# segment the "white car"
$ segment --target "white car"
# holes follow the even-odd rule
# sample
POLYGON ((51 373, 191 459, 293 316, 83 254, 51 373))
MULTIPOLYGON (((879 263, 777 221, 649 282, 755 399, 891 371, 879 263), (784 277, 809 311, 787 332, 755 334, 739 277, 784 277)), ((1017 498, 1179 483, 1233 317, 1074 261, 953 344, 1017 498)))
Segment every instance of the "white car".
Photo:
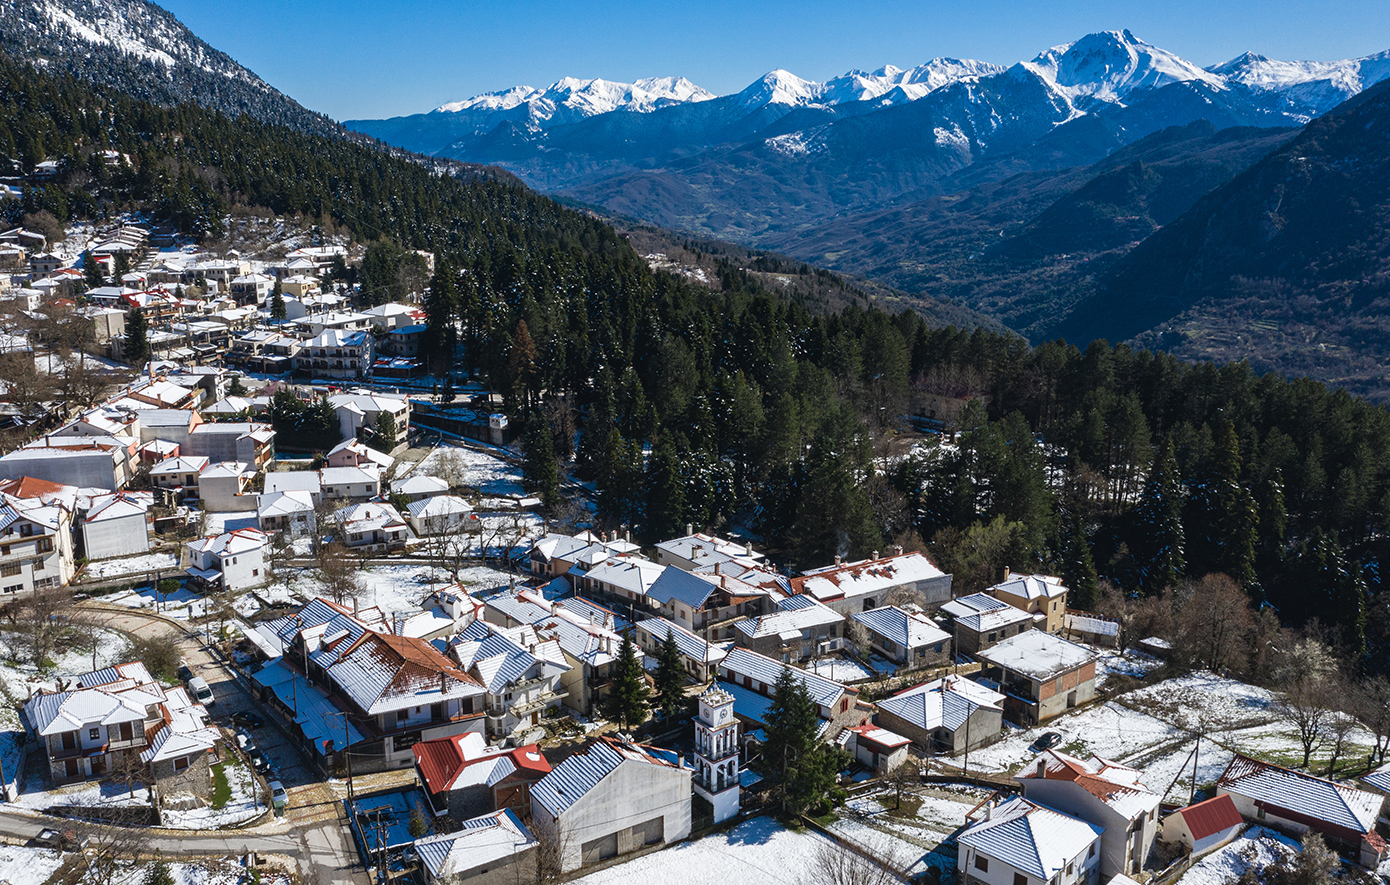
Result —
POLYGON ((285 809, 288 804, 288 795, 282 783, 277 780, 270 780, 268 784, 270 795, 271 806, 274 810, 279 811, 285 809))

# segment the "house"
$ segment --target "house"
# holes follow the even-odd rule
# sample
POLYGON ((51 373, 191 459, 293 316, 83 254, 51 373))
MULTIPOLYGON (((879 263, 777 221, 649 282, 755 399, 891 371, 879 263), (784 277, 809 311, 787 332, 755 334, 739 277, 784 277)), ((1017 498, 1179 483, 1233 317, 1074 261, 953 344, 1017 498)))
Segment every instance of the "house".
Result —
MULTIPOLYGON (((605 546, 594 544, 575 552, 566 553, 548 562, 547 566, 564 565, 566 559, 573 559, 564 575, 578 592, 636 609, 652 609, 647 594, 653 583, 659 578, 666 568, 635 554, 612 555, 605 546)), ((534 558, 531 567, 537 567, 534 558)))
POLYGON ((661 647, 669 634, 680 648, 682 664, 692 680, 698 683, 706 683, 716 677, 719 662, 727 655, 722 646, 711 643, 675 623, 660 617, 650 617, 634 623, 636 643, 648 657, 654 660, 659 657, 661 647))
MULTIPOLYGON (((484 617, 490 623, 505 627, 532 627, 540 641, 557 642, 571 669, 562 676, 563 704, 583 715, 591 715, 607 695, 612 683, 612 672, 623 638, 611 627, 597 622, 588 615, 572 611, 560 602, 547 600, 538 594, 524 590, 507 590, 485 597, 484 617)), ((640 661, 643 657, 642 651, 636 650, 640 661)))
POLYGON ((188 388, 162 378, 157 378, 140 386, 132 388, 126 395, 132 399, 149 405, 158 409, 194 409, 204 399, 204 392, 196 388, 188 388))
POLYGON ((878 776, 886 775, 907 761, 912 740, 871 723, 865 723, 847 728, 840 734, 844 747, 858 761, 878 776))
POLYGON ((211 461, 205 456, 179 456, 164 459, 150 469, 149 474, 152 485, 158 489, 182 490, 182 497, 197 497, 199 493, 199 477, 208 467, 211 461))
POLYGON ((1002 641, 976 655, 984 666, 983 675, 999 684, 1006 696, 1005 713, 1012 720, 1024 725, 1037 724, 1093 699, 1095 695, 1096 655, 1088 649, 1039 630, 1028 630, 1002 641))
POLYGON ((349 548, 364 548, 388 551, 404 551, 409 534, 408 526, 393 506, 383 503, 367 502, 352 505, 337 512, 334 516, 341 530, 341 540, 349 548))
POLYGON ((476 521, 471 506, 464 499, 449 495, 439 495, 414 501, 408 508, 408 522, 417 536, 443 535, 458 531, 460 527, 476 521))
POLYGON ((429 497, 448 494, 450 490, 449 482, 437 477, 416 473, 412 473, 408 478, 391 481, 390 490, 393 497, 400 496, 408 502, 415 502, 429 497))
POLYGON ((256 472, 248 463, 234 461, 210 464, 198 477, 198 493, 204 509, 210 512, 237 512, 257 509, 256 495, 246 493, 256 472))
POLYGON ((71 580, 75 565, 72 534, 72 509, 60 502, 61 487, 54 483, 42 483, 50 492, 46 494, 35 487, 42 482, 28 477, 23 482, 11 481, 2 485, 17 490, 26 482, 30 487, 28 498, 8 493, 0 495, 0 598, 63 586, 71 580))
MULTIPOLYGON (((601 540, 592 533, 585 531, 573 536, 556 533, 548 533, 533 543, 528 555, 529 569, 533 575, 547 577, 557 577, 568 572, 576 562, 575 555, 591 548, 601 540)), ((608 551, 612 556, 633 551, 612 549, 608 551)))
POLYGON ((388 303, 375 306, 363 312, 373 327, 382 332, 389 332, 419 324, 424 318, 423 311, 420 307, 397 303, 388 303))
POLYGON ((866 611, 897 601, 900 597, 909 596, 923 608, 934 609, 951 599, 951 576, 942 572, 922 554, 914 552, 879 558, 876 552, 871 559, 845 564, 838 562, 834 565, 804 572, 791 580, 792 593, 808 594, 847 617, 856 612, 866 611))
POLYGON ((724 576, 696 574, 673 566, 666 566, 647 589, 646 602, 649 609, 709 639, 732 638, 737 623, 773 610, 774 600, 769 592, 724 576))
POLYGON ((760 726, 766 723, 765 716, 777 679, 786 671, 803 684, 816 704, 825 739, 834 739, 846 727, 862 724, 869 719, 867 710, 859 704, 857 690, 808 671, 790 667, 786 664, 742 648, 730 648, 719 668, 719 686, 735 697, 735 712, 741 719, 760 726))
POLYGON ((425 885, 506 885, 535 879, 534 869, 539 843, 516 815, 509 808, 460 822, 458 831, 416 839, 413 845, 413 853, 418 858, 425 885))
POLYGON ((752 549, 751 545, 738 543, 713 536, 690 531, 691 526, 687 526, 687 534, 682 537, 657 543, 655 560, 658 564, 672 566, 687 571, 740 558, 761 562, 763 556, 752 549))
POLYGON ((412 747, 421 741, 483 731, 483 687, 425 639, 390 634, 384 621, 365 622, 343 607, 317 598, 292 615, 271 623, 285 654, 257 671, 255 679, 265 696, 295 724, 310 755, 323 768, 345 769, 344 751, 351 750, 353 773, 413 767, 412 747))
POLYGON ((531 788, 533 829, 541 837, 561 846, 560 868, 567 872, 649 846, 679 841, 690 835, 692 771, 684 766, 679 753, 603 736, 585 750, 568 757, 531 788))
POLYGON ((117 493, 93 498, 81 524, 84 557, 93 561, 111 558, 149 553, 150 494, 117 493))
POLYGON ((269 424, 258 422, 215 422, 201 424, 192 430, 183 446, 182 454, 207 457, 213 461, 240 461, 259 469, 265 468, 275 457, 275 433, 269 424))
POLYGON ((282 375, 293 370, 296 357, 302 348, 301 340, 278 332, 256 330, 233 337, 227 357, 227 362, 232 365, 267 374, 282 375))
POLYGON ((966 828, 957 834, 958 850, 957 869, 965 885, 1097 885, 1099 870, 1099 845, 1102 828, 1019 797, 1000 802, 994 796, 968 813, 966 828))
POLYGON ((886 728, 908 737, 925 752, 958 755, 987 744, 996 738, 1002 730, 1004 696, 976 682, 957 676, 948 676, 909 688, 877 703, 877 722, 886 728))
POLYGON ((1011 575, 1006 572, 1005 581, 988 588, 985 592, 1010 605, 1034 615, 1036 628, 1055 635, 1063 632, 1068 590, 1057 577, 1042 575, 1011 575))
POLYGON ((325 499, 365 500, 377 497, 380 493, 380 470, 374 465, 358 467, 325 467, 320 472, 320 483, 322 495, 325 499))
POLYGON ((1245 822, 1228 793, 1171 812, 1161 823, 1159 837, 1162 842, 1180 844, 1192 857, 1197 857, 1228 843, 1238 835, 1245 826, 1245 822))
POLYGON ((358 442, 354 436, 335 446, 326 457, 327 467, 366 467, 374 464, 381 471, 389 471, 396 461, 391 455, 378 451, 358 442))
POLYGON ((120 489, 126 486, 135 472, 134 453, 138 443, 127 437, 99 436, 89 437, 48 435, 35 440, 0 457, 0 479, 16 479, 27 477, 86 488, 120 489))
POLYGON ((938 627, 933 621, 921 614, 904 610, 895 606, 885 606, 851 615, 852 619, 863 626, 869 638, 870 649, 860 649, 860 654, 867 656, 871 649, 904 669, 912 669, 947 664, 951 657, 951 635, 938 627))
POLYGON ((535 744, 506 749, 489 745, 481 734, 470 732, 465 734, 420 741, 411 748, 415 758, 416 773, 435 815, 444 815, 457 824, 481 814, 508 809, 523 819, 529 819, 531 811, 530 792, 532 786, 552 769, 535 744))
POLYGON ((571 669, 558 642, 552 640, 544 643, 532 628, 502 628, 484 621, 475 621, 468 625, 449 644, 449 654, 485 688, 486 734, 489 739, 509 738, 539 726, 541 716, 561 704, 566 694, 562 687, 562 678, 571 669))
POLYGON ((1311 830, 1321 834, 1330 844, 1351 850, 1362 866, 1375 870, 1385 855, 1385 842, 1375 829, 1384 796, 1263 762, 1237 754, 1217 781, 1217 795, 1229 794, 1241 816, 1246 820, 1289 833, 1298 834, 1311 830))
POLYGON ((71 689, 34 694, 24 706, 24 721, 46 752, 52 781, 56 786, 109 775, 137 774, 136 780, 151 779, 163 798, 186 793, 205 799, 211 795, 212 777, 207 759, 220 737, 203 707, 192 702, 183 688, 167 688, 153 679, 142 662, 120 664, 74 677, 71 689))
POLYGON ((387 346, 390 353, 398 357, 412 357, 419 356, 422 352, 422 342, 428 327, 424 324, 419 323, 400 327, 390 331, 387 337, 387 346))
POLYGON ((259 528, 270 536, 283 531, 291 538, 305 537, 315 531, 317 523, 316 505, 310 492, 293 490, 284 492, 264 493, 257 495, 257 515, 259 528))
POLYGON ((772 613, 737 622, 734 626, 734 644, 786 663, 800 664, 814 657, 831 654, 844 646, 844 618, 837 612, 807 596, 793 596, 781 601, 772 613))
POLYGON ((1034 618, 1026 612, 985 593, 976 593, 953 600, 943 605, 941 611, 954 638, 954 646, 957 654, 972 656, 1006 638, 1034 628, 1034 618))
POLYGON ((228 293, 239 305, 257 306, 265 303, 274 286, 274 280, 268 276, 257 272, 236 277, 229 282, 228 293))
POLYGON ((1117 619, 1090 612, 1073 609, 1067 609, 1064 615, 1062 635, 1069 640, 1085 642, 1090 645, 1111 648, 1115 648, 1118 644, 1121 624, 1117 619))
POLYGON ((257 529, 243 528, 231 532, 187 542, 184 546, 183 566, 195 583, 209 589, 224 592, 236 592, 269 582, 269 575, 265 560, 265 553, 268 542, 267 534, 257 529))
POLYGON ((315 378, 353 380, 365 377, 374 357, 373 335, 363 331, 348 331, 324 327, 321 332, 307 342, 295 358, 296 368, 315 378))
POLYGON ((1142 870, 1158 831, 1157 821, 1161 797, 1141 783, 1142 771, 1096 757, 1086 760, 1048 749, 1016 776, 1025 798, 1088 822, 1102 828, 1100 874, 1106 881, 1116 875, 1133 875, 1142 870))
POLYGON ((264 492, 266 495, 293 491, 305 493, 316 507, 322 499, 321 475, 316 471, 304 470, 300 471, 276 471, 267 473, 264 479, 264 492))
POLYGON ((329 396, 328 402, 338 415, 341 432, 344 438, 360 437, 364 429, 368 432, 375 432, 383 418, 389 421, 394 431, 394 438, 397 445, 404 444, 408 438, 410 408, 408 400, 403 397, 385 395, 367 391, 334 394, 329 396))

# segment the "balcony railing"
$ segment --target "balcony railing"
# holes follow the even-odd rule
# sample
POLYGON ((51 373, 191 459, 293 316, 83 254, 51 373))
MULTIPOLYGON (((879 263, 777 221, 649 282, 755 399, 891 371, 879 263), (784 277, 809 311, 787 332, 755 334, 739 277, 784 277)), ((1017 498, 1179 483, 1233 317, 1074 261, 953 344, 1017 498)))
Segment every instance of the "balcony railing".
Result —
POLYGON ((516 716, 521 717, 546 708, 560 701, 569 695, 564 691, 549 691, 527 702, 518 702, 511 707, 512 711, 516 716))

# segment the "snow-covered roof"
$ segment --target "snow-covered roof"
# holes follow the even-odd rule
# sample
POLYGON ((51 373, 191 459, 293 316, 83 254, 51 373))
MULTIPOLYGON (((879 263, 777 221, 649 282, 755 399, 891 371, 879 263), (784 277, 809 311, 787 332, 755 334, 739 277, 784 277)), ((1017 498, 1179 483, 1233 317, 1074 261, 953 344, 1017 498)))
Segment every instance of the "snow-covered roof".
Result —
POLYGON ((580 574, 595 582, 621 589, 636 595, 646 595, 654 582, 660 577, 666 567, 637 556, 614 556, 580 574))
POLYGON ((951 636, 929 619, 919 614, 910 613, 895 606, 886 606, 854 614, 853 619, 864 625, 870 631, 888 639, 905 648, 918 648, 950 640, 951 636))
POLYGON ((1099 840, 1104 829, 1020 798, 1013 798, 995 807, 986 805, 985 817, 970 824, 957 836, 957 841, 992 859, 996 859, 1026 874, 1048 881, 1099 840))
POLYGON ((164 459, 150 469, 150 474, 154 476, 171 474, 178 475, 189 473, 199 474, 209 466, 209 458, 205 456, 178 456, 164 459))
POLYGON ((473 674, 483 685, 490 694, 502 694, 507 686, 521 679, 541 661, 504 633, 494 630, 484 622, 473 622, 450 643, 450 651, 461 667, 473 674))
POLYGON ((248 463, 230 461, 228 462, 219 462, 208 466, 201 474, 200 480, 223 478, 238 478, 254 472, 248 463))
POLYGON ((1390 763, 1389 763, 1363 775, 1359 779, 1368 786, 1383 793, 1390 794, 1390 763))
POLYGON ((241 528, 231 532, 187 542, 187 547, 194 552, 209 553, 220 556, 234 556, 260 549, 268 543, 268 536, 262 531, 252 528, 241 528))
POLYGON ((785 609, 735 623, 734 628, 740 634, 751 639, 782 635, 790 639, 800 639, 803 630, 814 630, 818 627, 830 626, 844 621, 842 615, 808 597, 802 602, 798 602, 785 609))
POLYGON ((723 647, 714 645, 702 638, 686 630, 679 625, 660 617, 651 617, 636 623, 638 629, 651 635, 658 643, 663 642, 669 633, 677 644, 683 656, 705 664, 713 664, 723 660, 727 653, 723 647))
POLYGON ((1055 750, 1048 750, 1038 757, 1037 761, 1016 775, 1017 780, 1061 780, 1070 781, 1094 796, 1117 813, 1131 821, 1158 808, 1162 797, 1147 788, 1141 781, 1142 771, 1094 756, 1087 761, 1055 750))
POLYGON ((1002 710, 1005 696, 969 679, 953 676, 948 676, 911 688, 878 702, 879 709, 888 712, 923 729, 945 728, 953 732, 964 726, 968 717, 976 710, 983 708, 1002 710))
POLYGON ((472 511, 471 505, 465 500, 457 496, 445 495, 436 495, 413 502, 408 505, 408 510, 412 519, 421 520, 442 519, 459 514, 466 514, 472 511))
POLYGON ((1119 622, 1113 619, 1088 613, 1069 610, 1064 615, 1064 625, 1066 630, 1096 636, 1118 636, 1120 626, 1119 622))
POLYGON ((962 626, 977 633, 999 629, 1032 620, 1031 614, 985 593, 976 593, 952 600, 941 607, 941 611, 962 626))
POLYGON ((1043 575, 1015 575, 1004 581, 989 588, 986 593, 1002 593, 1028 600, 1051 599, 1065 596, 1069 589, 1063 585, 1058 577, 1043 575))
POLYGON ((1217 782, 1218 790, 1237 794, 1280 809, 1290 810, 1347 829, 1367 834, 1375 832, 1376 820, 1384 800, 1383 796, 1256 760, 1237 754, 1217 782))
POLYGON ((264 492, 268 494, 289 491, 301 491, 315 493, 321 492, 321 483, 319 474, 313 471, 298 471, 270 472, 265 475, 264 492))
POLYGON ((398 512, 389 504, 373 502, 367 502, 349 506, 337 512, 334 517, 345 530, 355 532, 366 532, 391 529, 404 529, 405 523, 398 512))
POLYGON ((1026 630, 977 653, 977 657, 988 663, 1037 680, 1046 680, 1096 661, 1096 654, 1084 647, 1040 630, 1026 630))
POLYGON ((360 466, 326 467, 320 470, 321 485, 326 486, 333 486, 357 483, 366 484, 379 482, 379 469, 375 464, 364 467, 360 466))
MULTIPOLYGON (((370 339, 368 333, 363 331, 351 331, 333 328, 327 328, 318 335, 307 342, 305 346, 320 348, 345 347, 365 347, 370 339)), ((317 316, 316 321, 324 318, 317 316)))
POLYGON ((390 486, 392 494, 415 495, 439 495, 446 494, 450 488, 449 482, 437 477, 414 473, 406 478, 393 481, 390 486))
POLYGON ((796 668, 746 649, 735 647, 730 649, 720 666, 720 672, 725 680, 734 681, 736 677, 745 676, 764 685, 766 693, 770 694, 773 686, 783 671, 789 671, 793 677, 801 681, 815 702, 822 707, 830 708, 846 693, 854 690, 817 674, 796 668))
POLYGON ((699 576, 672 566, 667 566, 647 589, 647 596, 659 605, 664 605, 674 600, 683 604, 694 610, 700 610, 709 598, 719 587, 716 578, 699 576))
POLYGON ((538 842, 510 809, 504 809, 461 822, 458 831, 415 840, 413 848, 434 881, 450 881, 461 874, 480 868, 490 869, 499 862, 535 848, 538 842))
POLYGON ((694 567, 707 566, 739 557, 757 560, 762 558, 762 554, 756 552, 749 546, 702 533, 694 533, 685 536, 658 543, 657 548, 692 563, 694 567))
POLYGON ((148 506, 131 496, 124 494, 117 494, 93 501, 93 505, 83 521, 87 523, 106 521, 131 517, 144 518, 148 512, 148 506))
POLYGON ((414 706, 426 706, 446 699, 472 697, 482 693, 484 687, 423 639, 367 631, 348 643, 339 642, 311 654, 310 658, 358 708, 369 715, 376 715, 414 706))
POLYGON ((850 727, 845 731, 854 733, 861 740, 866 740, 884 747, 893 748, 904 746, 911 743, 911 739, 870 723, 850 727))
POLYGON ((596 787, 610 774, 627 762, 649 765, 678 772, 684 769, 677 753, 644 745, 604 737, 599 739, 586 750, 569 756, 531 788, 531 797, 557 818, 596 787))
POLYGON ((790 581, 794 592, 810 594, 822 601, 854 597, 881 592, 893 588, 946 576, 921 553, 913 552, 883 558, 829 566, 805 572, 790 581))
POLYGON ((314 512, 315 506, 310 491, 292 490, 291 491, 263 493, 258 496, 258 516, 259 520, 314 512))

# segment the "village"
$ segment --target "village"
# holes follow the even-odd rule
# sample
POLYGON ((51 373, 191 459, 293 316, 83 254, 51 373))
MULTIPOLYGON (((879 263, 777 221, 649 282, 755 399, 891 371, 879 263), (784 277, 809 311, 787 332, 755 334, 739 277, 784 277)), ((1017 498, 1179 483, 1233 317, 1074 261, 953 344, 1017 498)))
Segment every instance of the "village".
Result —
POLYGON ((361 308, 343 270, 362 259, 344 244, 292 239, 271 259, 204 253, 179 245, 177 234, 127 219, 80 242, 21 229, 0 233, 0 298, 16 318, 1 347, 10 365, 82 382, 25 394, 23 376, 6 374, 8 448, 0 460, 0 600, 6 607, 0 675, 0 829, 0 879, 21 885, 104 864, 116 882, 155 844, 169 857, 209 833, 227 834, 220 850, 185 850, 290 876, 444 884, 533 881, 717 883, 758 869, 757 881, 1219 885, 1292 856, 1313 833, 1352 867, 1386 876, 1387 734, 1340 711, 1294 706, 1276 690, 1182 663, 1171 636, 1134 634, 1122 618, 1069 606, 1065 582, 1049 575, 1005 573, 980 592, 963 592, 924 552, 897 548, 790 572, 748 535, 712 534, 699 525, 644 547, 627 527, 596 528, 589 484, 565 480, 578 505, 559 517, 528 491, 501 396, 474 381, 429 376, 421 348, 424 312, 412 299, 361 308), (804 737, 835 765, 828 790, 787 814, 791 765, 768 754, 804 737), (787 720, 789 707, 814 712, 799 733, 787 720), (300 853, 296 839, 310 830, 328 842, 300 853), (1321 716, 1312 743, 1298 712, 1321 716), (290 412, 315 429, 275 427, 290 412))

